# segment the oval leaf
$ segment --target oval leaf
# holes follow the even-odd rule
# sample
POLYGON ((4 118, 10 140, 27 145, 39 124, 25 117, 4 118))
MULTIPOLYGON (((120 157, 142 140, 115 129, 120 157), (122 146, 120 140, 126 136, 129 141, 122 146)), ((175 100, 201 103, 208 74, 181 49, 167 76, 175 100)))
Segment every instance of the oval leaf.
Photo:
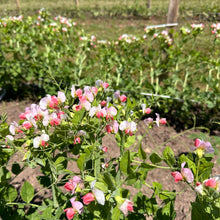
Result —
POLYGON ((21 196, 22 200, 28 203, 33 199, 34 195, 34 189, 32 185, 27 181, 25 181, 21 189, 21 196))

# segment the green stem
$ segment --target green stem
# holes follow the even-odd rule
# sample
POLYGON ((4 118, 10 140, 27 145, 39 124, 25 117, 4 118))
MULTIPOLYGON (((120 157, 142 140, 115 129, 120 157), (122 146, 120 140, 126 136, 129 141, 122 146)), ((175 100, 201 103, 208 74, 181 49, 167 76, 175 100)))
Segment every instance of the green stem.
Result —
POLYGON ((199 157, 198 161, 196 175, 196 182, 198 182, 198 178, 200 165, 200 159, 199 157))
MULTIPOLYGON (((152 166, 156 168, 167 169, 171 170, 169 169, 174 169, 175 171, 175 168, 173 167, 169 167, 159 166, 154 164, 150 164, 148 165, 152 166)), ((140 164, 142 164, 142 162, 140 161, 132 160, 132 162, 140 164)))
POLYGON ((39 207, 40 206, 35 204, 29 203, 21 203, 13 202, 9 202, 5 204, 8 205, 22 205, 35 207, 39 207))

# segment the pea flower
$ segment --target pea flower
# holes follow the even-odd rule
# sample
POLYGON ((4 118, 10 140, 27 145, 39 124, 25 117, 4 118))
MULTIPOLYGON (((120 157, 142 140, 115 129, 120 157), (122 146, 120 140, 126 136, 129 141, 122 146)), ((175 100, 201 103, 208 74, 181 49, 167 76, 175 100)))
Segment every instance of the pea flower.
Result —
POLYGON ((193 151, 197 151, 196 152, 200 158, 201 156, 202 158, 203 153, 214 153, 214 150, 210 142, 205 142, 199 139, 196 139, 195 142, 194 147, 192 149, 193 151))
POLYGON ((72 191, 72 194, 76 193, 75 192, 75 188, 76 189, 78 185, 81 185, 79 184, 83 182, 82 181, 80 177, 76 176, 75 176, 65 184, 64 187, 67 191, 72 191))
POLYGON ((126 199, 119 208, 121 212, 125 215, 125 218, 128 214, 128 211, 131 211, 132 213, 133 209, 133 204, 134 206, 133 202, 127 199, 126 199))
POLYGON ((160 115, 157 113, 155 113, 157 117, 156 119, 156 123, 159 128, 160 123, 161 124, 166 124, 167 123, 166 118, 160 118, 160 115))
POLYGON ((95 186, 96 180, 94 181, 92 181, 90 185, 91 185, 92 192, 88 193, 84 196, 82 197, 83 201, 83 203, 87 205, 91 203, 92 201, 96 200, 97 202, 98 203, 102 205, 106 204, 105 203, 105 197, 104 192, 100 190, 95 188, 95 186))
POLYGON ((186 163, 187 162, 183 162, 181 165, 181 172, 176 171, 171 173, 172 177, 173 176, 176 183, 184 179, 185 180, 189 183, 192 183, 194 181, 194 177, 192 171, 188 168, 184 168, 184 167, 186 163))
POLYGON ((136 129, 136 123, 132 121, 133 122, 124 121, 123 122, 122 121, 119 127, 119 128, 121 131, 125 130, 125 133, 130 135, 131 137, 133 134, 133 133, 136 129))
POLYGON ((195 191, 200 194, 203 195, 207 194, 205 193, 205 189, 213 188, 214 189, 218 192, 220 192, 220 176, 218 175, 216 176, 215 177, 204 180, 202 183, 198 183, 197 186, 196 188, 195 186, 195 191))
POLYGON ((39 146, 46 147, 44 146, 48 146, 48 143, 47 143, 49 140, 49 136, 46 134, 44 133, 40 136, 38 136, 33 139, 33 144, 34 148, 39 148, 39 146))
POLYGON ((7 143, 9 138, 10 141, 13 141, 14 139, 15 138, 11 135, 7 135, 5 141, 6 145, 2 145, 2 147, 5 147, 9 148, 9 145, 7 143))
POLYGON ((141 104, 143 114, 150 114, 151 113, 151 109, 150 108, 146 108, 146 104, 141 104))
POLYGON ((21 126, 18 125, 17 122, 15 122, 15 121, 11 123, 9 127, 9 130, 12 135, 19 134, 17 133, 22 133, 23 132, 21 126))
POLYGON ((70 199, 71 205, 72 203, 72 208, 68 208, 63 211, 65 212, 67 217, 69 220, 73 219, 73 218, 76 213, 82 214, 84 210, 83 205, 81 202, 77 201, 75 201, 76 197, 72 197, 74 198, 70 199))

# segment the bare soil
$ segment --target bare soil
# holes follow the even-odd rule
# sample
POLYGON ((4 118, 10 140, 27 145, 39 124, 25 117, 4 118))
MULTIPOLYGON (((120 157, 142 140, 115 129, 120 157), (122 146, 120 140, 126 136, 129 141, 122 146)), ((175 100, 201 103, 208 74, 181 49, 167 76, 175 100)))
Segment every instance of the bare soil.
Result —
MULTIPOLYGON (((188 131, 183 131, 182 133, 178 133, 173 127, 162 126, 160 127, 154 127, 153 129, 149 130, 146 136, 142 142, 142 146, 147 154, 148 155, 157 149, 158 153, 162 152, 165 148, 167 146, 171 147, 176 155, 179 155, 180 153, 190 151, 190 149, 193 145, 194 141, 187 136, 193 133, 199 133, 200 131, 191 130, 187 132, 188 131)), ((173 178, 170 174, 169 170, 160 169, 156 169, 150 172, 149 171, 146 181, 150 186, 152 182, 159 182, 163 184, 163 190, 176 190, 177 193, 183 191, 182 193, 177 195, 175 207, 177 214, 176 220, 185 220, 190 219, 190 202, 195 201, 195 193, 183 182, 175 183, 173 178)), ((51 197, 51 191, 42 189, 36 178, 37 176, 42 175, 39 168, 32 169, 27 167, 23 172, 13 179, 12 183, 16 188, 20 188, 25 180, 29 181, 34 187, 38 193, 38 197, 36 198, 36 202, 41 202, 40 199, 47 197, 51 197)), ((7 112, 8 116, 8 123, 13 121, 17 121, 20 119, 18 117, 21 112, 24 112, 25 108, 32 103, 29 101, 13 101, 11 102, 0 102, 0 115, 7 112)), ((108 147, 108 153, 110 157, 114 157, 119 154, 119 150, 112 135, 108 135, 103 138, 103 146, 108 147)), ((146 131, 146 127, 145 122, 141 121, 138 126, 137 135, 144 135, 146 131)), ((10 163, 16 161, 18 162, 22 160, 22 155, 17 153, 11 159, 10 163)), ((152 191, 148 187, 143 187, 142 191, 148 196, 152 195, 152 191)), ((220 170, 215 160, 215 165, 213 171, 213 175, 218 175, 220 170)), ((133 195, 139 191, 129 186, 129 188, 131 191, 131 195, 133 195)), ((75 164, 73 167, 71 163, 71 168, 77 173, 77 168, 75 164)))

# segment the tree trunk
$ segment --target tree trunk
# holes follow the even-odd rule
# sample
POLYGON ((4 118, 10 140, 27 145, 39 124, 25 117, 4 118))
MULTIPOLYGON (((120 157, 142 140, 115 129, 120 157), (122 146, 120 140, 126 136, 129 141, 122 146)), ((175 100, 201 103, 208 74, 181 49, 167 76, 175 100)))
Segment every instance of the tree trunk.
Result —
POLYGON ((20 4, 19 0, 16 0, 17 10, 18 8, 18 12, 20 15, 21 7, 20 9, 20 4))
POLYGON ((79 6, 79 0, 75 0, 76 7, 78 8, 79 6))
POLYGON ((169 4, 168 15, 167 19, 167 23, 177 23, 179 8, 179 4, 180 0, 170 0, 169 4))
POLYGON ((150 9, 151 7, 151 0, 148 0, 147 4, 147 8, 150 9))

